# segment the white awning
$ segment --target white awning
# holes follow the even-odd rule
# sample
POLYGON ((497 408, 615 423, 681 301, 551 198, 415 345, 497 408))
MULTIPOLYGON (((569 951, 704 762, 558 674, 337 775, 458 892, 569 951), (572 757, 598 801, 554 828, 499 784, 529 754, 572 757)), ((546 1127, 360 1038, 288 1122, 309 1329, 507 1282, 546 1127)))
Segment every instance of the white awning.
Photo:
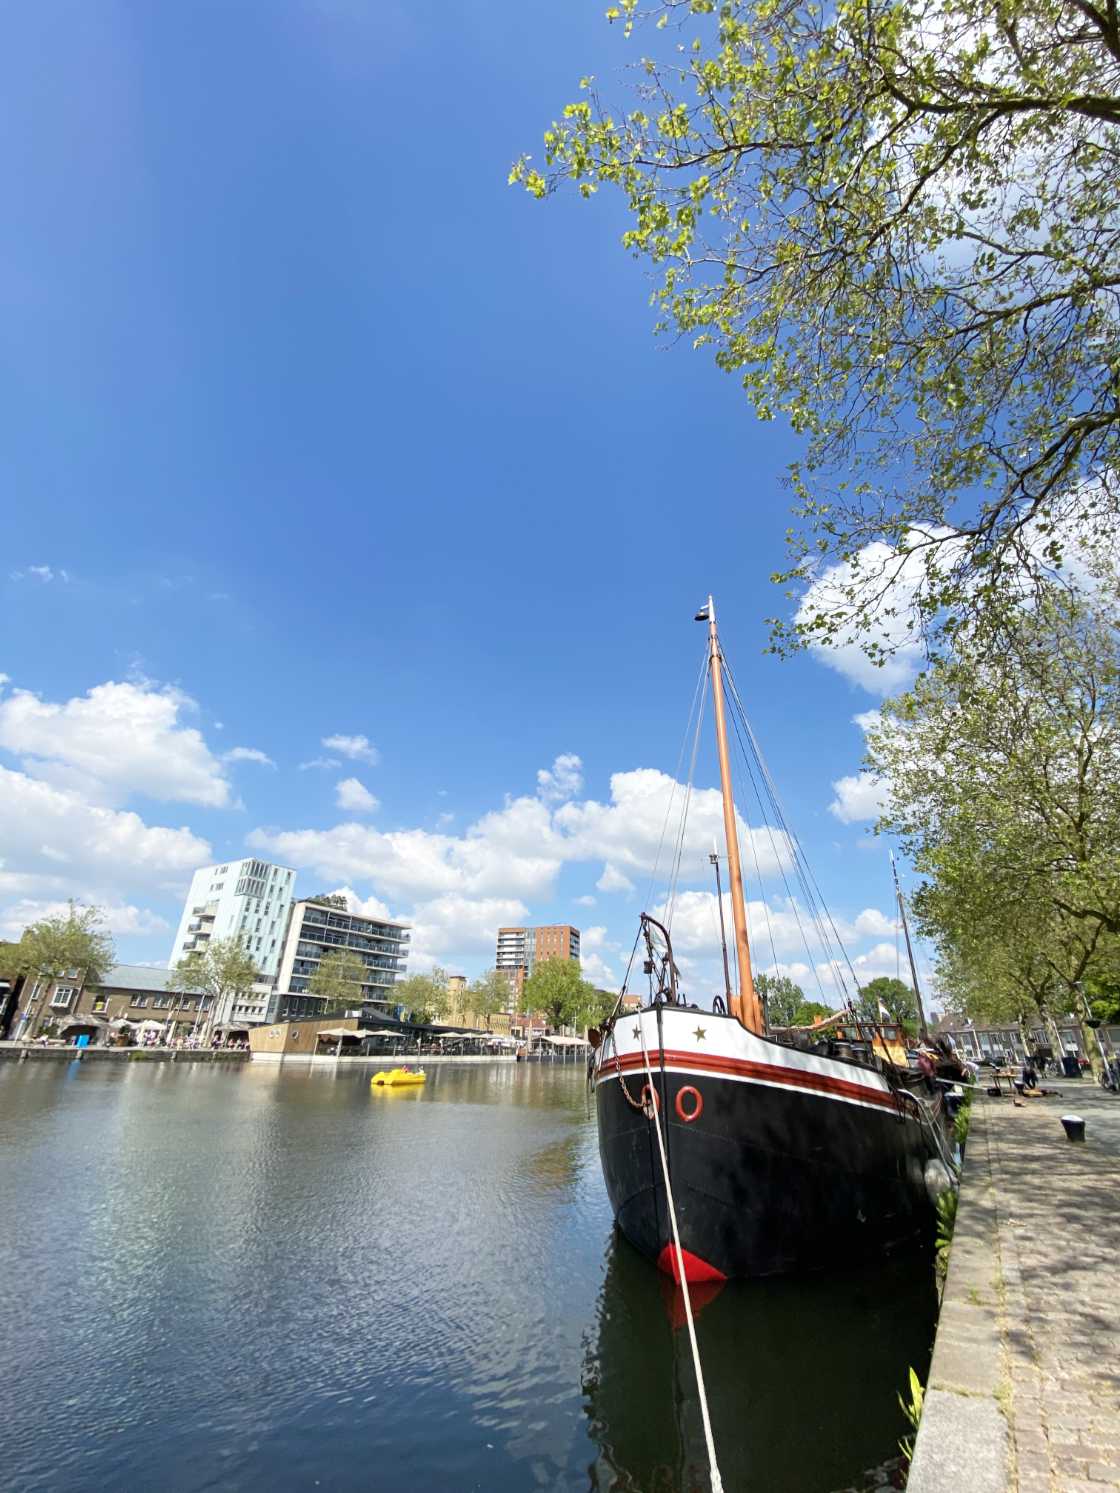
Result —
POLYGON ((548 1042, 555 1045, 566 1046, 578 1046, 585 1047, 590 1045, 586 1039, 578 1037, 572 1037, 560 1035, 541 1035, 540 1040, 548 1042))

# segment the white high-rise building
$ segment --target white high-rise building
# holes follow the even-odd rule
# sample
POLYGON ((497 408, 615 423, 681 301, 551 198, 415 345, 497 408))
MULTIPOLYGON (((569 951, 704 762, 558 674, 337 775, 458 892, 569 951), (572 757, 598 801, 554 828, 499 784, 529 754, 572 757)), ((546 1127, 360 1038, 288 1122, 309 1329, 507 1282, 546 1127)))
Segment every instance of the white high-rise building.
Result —
POLYGON ((271 984, 277 974, 294 891, 295 871, 253 858, 203 868, 194 874, 170 958, 171 966, 190 953, 202 952, 212 940, 239 936, 263 978, 271 984))

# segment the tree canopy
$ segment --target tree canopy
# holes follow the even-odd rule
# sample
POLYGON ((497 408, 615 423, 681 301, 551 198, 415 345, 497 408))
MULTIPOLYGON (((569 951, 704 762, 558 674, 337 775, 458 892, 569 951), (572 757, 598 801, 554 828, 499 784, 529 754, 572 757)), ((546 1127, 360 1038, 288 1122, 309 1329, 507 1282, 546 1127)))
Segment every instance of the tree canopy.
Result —
POLYGON ((328 1012, 362 1002, 362 985, 369 977, 369 972, 363 960, 353 951, 339 948, 325 954, 308 982, 308 993, 326 998, 328 1012))
POLYGON ((507 973, 495 969, 488 969, 469 984, 464 996, 464 1009, 477 1019, 483 1021, 488 1030, 494 1016, 511 1008, 513 1001, 513 990, 507 973))
POLYGON ((543 1014, 552 1027, 570 1026, 585 1030, 608 1014, 614 998, 598 989, 582 978, 580 967, 574 960, 550 959, 538 963, 523 985, 521 1007, 527 1014, 543 1014))
POLYGON ((307 900, 316 904, 331 907, 343 911, 348 911, 348 904, 346 896, 341 893, 321 893, 311 896, 307 900))
POLYGON ((82 978, 89 984, 98 984, 114 965, 116 957, 112 938, 103 928, 103 915, 98 908, 80 906, 71 901, 65 916, 59 915, 42 918, 24 929, 14 961, 18 972, 27 974, 36 973, 55 979, 70 975, 82 978))
POLYGON ((737 376, 761 419, 784 415, 805 440, 804 457, 790 472, 800 524, 783 581, 813 580, 833 561, 829 586, 812 590, 791 625, 775 623, 778 645, 857 638, 879 660, 918 627, 928 637, 954 630, 1024 578, 1052 574, 1068 538, 1110 534, 1120 506, 1120 219, 1115 206, 1120 153, 1120 24, 1115 4, 1083 0, 842 0, 833 7, 800 0, 617 0, 607 17, 647 37, 630 100, 608 101, 590 76, 545 134, 544 162, 520 158, 510 176, 539 197, 568 182, 587 198, 605 187, 622 193, 630 219, 622 243, 652 268, 659 329, 713 349, 717 366, 737 376))
POLYGON ((791 977, 779 974, 761 973, 753 977, 755 988, 763 1002, 766 1012, 767 1022, 770 1027, 808 1026, 822 1017, 833 1014, 827 1006, 807 999, 802 989, 791 977))
POLYGON ((912 900, 919 926, 941 949, 940 981, 954 1002, 979 1002, 992 1012, 1078 1013, 1086 981, 1105 992, 1113 988, 1120 965, 1120 644, 1107 592, 1082 593, 1050 586, 1030 605, 988 620, 979 639, 959 638, 955 652, 927 672, 910 691, 883 706, 879 724, 868 735, 868 765, 883 781, 886 803, 879 827, 899 835, 923 880, 912 900))
POLYGON ((225 997, 244 996, 260 977, 258 968, 238 937, 232 936, 227 938, 212 939, 204 950, 194 951, 181 959, 168 971, 167 988, 178 991, 184 989, 197 991, 212 1000, 212 1012, 225 997))
POLYGON ((448 1016, 452 1005, 446 970, 434 965, 429 973, 416 973, 396 983, 393 989, 393 997, 409 1014, 409 1020, 415 1024, 422 1025, 440 1021, 448 1016))
POLYGON ((876 1022, 881 1019, 880 1005, 896 1021, 909 1032, 916 1033, 918 1026, 918 1014, 916 998, 911 986, 898 978, 879 976, 859 988, 859 1014, 869 1021, 876 1022))

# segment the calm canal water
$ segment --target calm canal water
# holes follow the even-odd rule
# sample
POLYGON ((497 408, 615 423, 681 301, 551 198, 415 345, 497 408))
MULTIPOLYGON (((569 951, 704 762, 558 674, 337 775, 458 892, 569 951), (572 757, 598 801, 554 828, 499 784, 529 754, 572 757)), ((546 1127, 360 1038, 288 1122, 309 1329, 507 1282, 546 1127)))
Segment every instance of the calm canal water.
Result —
MULTIPOLYGON (((0 1062, 0 1272, 5 1302, 0 1330, 0 1484, 9 1489, 348 1490, 706 1489, 706 1467, 686 1337, 673 1327, 674 1296, 656 1271, 613 1234, 580 1067, 517 1065, 433 1070, 423 1091, 370 1091, 369 1069, 38 1062, 0 1062)), ((723 1477, 729 1491, 831 1493, 893 1454, 905 1426, 896 1401, 911 1365, 926 1372, 934 1310, 928 1261, 915 1259, 811 1280, 730 1284, 701 1311, 698 1329, 723 1477)))

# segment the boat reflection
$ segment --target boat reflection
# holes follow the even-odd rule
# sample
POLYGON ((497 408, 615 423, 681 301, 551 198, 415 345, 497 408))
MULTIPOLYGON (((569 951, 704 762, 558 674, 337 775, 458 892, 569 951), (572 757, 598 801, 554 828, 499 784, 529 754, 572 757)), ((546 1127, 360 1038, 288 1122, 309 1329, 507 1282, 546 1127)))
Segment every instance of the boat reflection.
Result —
MULTIPOLYGON (((898 1439, 908 1431, 898 1400, 912 1365, 925 1382, 937 1313, 932 1261, 922 1252, 887 1261, 818 1276, 730 1282, 694 1300, 694 1314, 720 1468, 727 1493, 825 1493, 861 1485, 865 1473, 898 1455, 898 1439)), ((708 1473, 695 1384, 679 1294, 651 1265, 617 1234, 612 1239, 594 1327, 585 1346, 583 1384, 590 1431, 598 1450, 589 1486, 618 1493, 655 1493, 708 1488, 708 1473)))

